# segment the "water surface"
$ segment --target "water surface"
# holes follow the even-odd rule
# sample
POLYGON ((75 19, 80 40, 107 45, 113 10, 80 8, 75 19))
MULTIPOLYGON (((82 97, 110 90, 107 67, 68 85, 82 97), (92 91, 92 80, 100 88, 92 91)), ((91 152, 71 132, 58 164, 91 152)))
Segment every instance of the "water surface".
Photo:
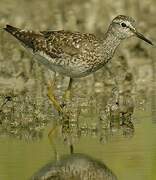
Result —
MULTIPOLYGON (((81 137, 74 147, 74 151, 77 153, 83 153, 88 155, 99 160, 107 165, 114 173, 121 180, 128 180, 132 179, 137 180, 154 180, 156 177, 155 169, 156 159, 156 145, 155 141, 156 137, 156 126, 154 122, 153 123, 155 112, 152 108, 153 106, 150 101, 148 104, 146 104, 144 109, 139 109, 135 111, 134 116, 135 133, 134 133, 133 137, 126 137, 119 134, 111 137, 107 143, 101 144, 96 136, 95 137, 91 136, 81 137)), ((22 180, 30 178, 33 174, 50 161, 55 160, 54 154, 54 150, 53 146, 49 141, 47 137, 47 133, 50 128, 50 123, 45 132, 43 138, 37 141, 24 141, 9 137, 4 136, 0 138, 0 148, 1 146, 0 155, 0 179, 9 180, 22 180)), ((63 143, 59 138, 56 138, 55 145, 57 149, 59 156, 69 154, 69 147, 63 143)))

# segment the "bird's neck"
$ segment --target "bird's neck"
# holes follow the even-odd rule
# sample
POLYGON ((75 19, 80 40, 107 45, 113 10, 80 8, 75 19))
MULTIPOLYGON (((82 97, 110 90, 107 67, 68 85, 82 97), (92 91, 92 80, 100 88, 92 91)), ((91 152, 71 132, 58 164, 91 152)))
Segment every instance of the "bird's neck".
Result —
POLYGON ((108 30, 106 34, 105 34, 103 39, 102 40, 103 52, 110 57, 107 57, 111 59, 112 58, 117 47, 118 47, 122 40, 117 37, 114 33, 109 30, 108 30))

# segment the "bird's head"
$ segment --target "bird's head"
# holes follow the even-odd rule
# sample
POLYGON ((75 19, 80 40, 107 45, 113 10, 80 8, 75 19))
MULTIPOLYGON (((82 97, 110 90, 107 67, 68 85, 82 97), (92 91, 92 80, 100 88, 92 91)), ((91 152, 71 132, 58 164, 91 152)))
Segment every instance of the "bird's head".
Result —
POLYGON ((112 20, 111 26, 110 24, 109 30, 111 30, 111 31, 116 37, 120 39, 124 39, 128 38, 132 36, 136 36, 141 39, 150 44, 152 45, 154 44, 143 35, 137 31, 136 26, 135 20, 132 18, 124 15, 120 15, 116 17, 112 20))

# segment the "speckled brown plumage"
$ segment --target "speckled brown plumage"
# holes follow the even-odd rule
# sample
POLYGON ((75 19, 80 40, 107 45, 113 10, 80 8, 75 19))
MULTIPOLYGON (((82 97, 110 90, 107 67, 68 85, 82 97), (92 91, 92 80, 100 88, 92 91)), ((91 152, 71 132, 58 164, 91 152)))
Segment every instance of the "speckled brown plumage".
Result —
POLYGON ((7 25, 4 29, 11 34, 17 39, 26 47, 29 49, 38 60, 40 62, 45 65, 52 70, 73 78, 82 77, 88 75, 93 72, 99 69, 103 66, 113 57, 115 50, 122 40, 134 35, 135 34, 142 39, 151 44, 151 42, 144 37, 137 33, 135 26, 135 22, 132 18, 125 16, 121 15, 114 18, 107 31, 101 39, 97 38, 95 35, 86 33, 75 32, 63 31, 64 30, 58 31, 43 31, 38 33, 36 32, 23 30, 7 25))

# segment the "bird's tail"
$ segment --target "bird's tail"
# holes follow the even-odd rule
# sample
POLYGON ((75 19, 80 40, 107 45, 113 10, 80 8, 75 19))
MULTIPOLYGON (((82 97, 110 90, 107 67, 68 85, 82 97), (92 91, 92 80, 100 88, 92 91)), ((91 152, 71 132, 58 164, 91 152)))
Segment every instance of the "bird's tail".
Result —
POLYGON ((2 28, 9 33, 17 39, 25 46, 29 48, 30 48, 34 49, 34 45, 33 42, 35 37, 36 39, 36 34, 30 31, 22 30, 18 28, 14 27, 10 25, 6 25, 6 27, 2 28))
POLYGON ((6 25, 6 27, 4 27, 4 30, 15 36, 17 32, 18 33, 20 30, 20 29, 12 26, 10 25, 6 25))

